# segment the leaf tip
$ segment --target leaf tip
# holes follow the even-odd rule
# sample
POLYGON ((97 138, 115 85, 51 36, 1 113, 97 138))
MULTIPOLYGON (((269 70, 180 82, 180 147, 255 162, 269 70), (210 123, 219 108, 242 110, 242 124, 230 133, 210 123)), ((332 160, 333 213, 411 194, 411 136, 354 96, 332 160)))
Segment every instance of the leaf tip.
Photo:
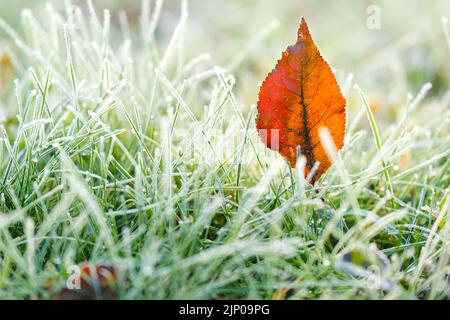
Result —
POLYGON ((308 36, 310 35, 308 26, 306 21, 304 17, 302 17, 300 23, 298 31, 298 39, 300 39, 306 36, 308 36))

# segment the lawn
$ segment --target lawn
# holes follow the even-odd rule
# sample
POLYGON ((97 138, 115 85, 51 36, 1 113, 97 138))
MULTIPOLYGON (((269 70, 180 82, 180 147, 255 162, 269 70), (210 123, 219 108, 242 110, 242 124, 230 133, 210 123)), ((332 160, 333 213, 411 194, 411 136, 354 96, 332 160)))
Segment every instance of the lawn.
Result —
POLYGON ((0 299, 56 299, 82 265, 104 265, 114 272, 113 280, 102 283, 103 290, 120 299, 445 299, 450 297, 450 26, 450 8, 447 2, 391 1, 225 1, 86 1, 15 2, 0 0, 0 299), (306 17, 313 38, 332 67, 347 103, 347 125, 344 144, 331 167, 313 186, 303 173, 301 165, 291 169, 284 159, 261 142, 254 126, 259 87, 287 46, 295 41, 300 17, 306 17), (367 22, 379 12, 379 26, 367 22))

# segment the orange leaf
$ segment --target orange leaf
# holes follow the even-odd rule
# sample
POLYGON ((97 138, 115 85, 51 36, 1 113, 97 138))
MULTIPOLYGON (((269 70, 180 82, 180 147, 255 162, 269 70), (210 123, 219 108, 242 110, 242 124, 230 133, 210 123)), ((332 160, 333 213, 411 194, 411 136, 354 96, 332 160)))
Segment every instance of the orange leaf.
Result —
POLYGON ((346 103, 330 67, 321 55, 310 34, 306 21, 302 18, 298 32, 298 38, 295 44, 288 47, 272 72, 268 75, 260 88, 256 124, 261 140, 270 148, 279 151, 292 167, 296 166, 298 148, 306 160, 305 175, 309 173, 315 164, 319 165, 312 179, 313 184, 332 165, 319 139, 319 128, 324 127, 329 129, 337 150, 342 149, 346 122, 345 107, 346 103))

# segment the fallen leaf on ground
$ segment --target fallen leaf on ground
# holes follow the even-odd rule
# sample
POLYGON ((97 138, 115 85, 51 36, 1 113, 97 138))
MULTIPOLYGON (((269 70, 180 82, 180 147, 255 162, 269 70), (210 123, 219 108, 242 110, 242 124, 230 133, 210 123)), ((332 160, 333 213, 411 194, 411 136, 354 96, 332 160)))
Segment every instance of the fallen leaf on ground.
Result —
POLYGON ((346 103, 331 68, 321 55, 310 34, 306 21, 302 18, 298 32, 298 38, 295 44, 288 47, 272 72, 268 75, 260 88, 256 124, 261 139, 270 148, 276 150, 287 160, 292 167, 296 166, 298 156, 297 150, 306 157, 305 175, 309 174, 314 165, 318 166, 312 179, 312 183, 320 178, 332 164, 320 142, 319 130, 322 126, 329 129, 337 150, 342 148, 344 139, 346 120, 345 107, 346 103))

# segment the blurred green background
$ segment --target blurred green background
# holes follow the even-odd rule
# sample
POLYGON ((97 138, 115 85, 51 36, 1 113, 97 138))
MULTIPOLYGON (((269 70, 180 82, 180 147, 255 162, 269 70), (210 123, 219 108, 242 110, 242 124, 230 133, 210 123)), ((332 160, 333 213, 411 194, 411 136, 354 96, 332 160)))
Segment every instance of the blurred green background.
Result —
MULTIPOLYGON (((298 22, 302 16, 307 19, 312 34, 322 53, 336 71, 337 79, 342 85, 350 72, 354 77, 354 82, 359 84, 368 95, 373 108, 385 112, 388 119, 395 120, 397 106, 404 104, 409 93, 415 94, 425 82, 430 82, 434 85, 430 95, 441 95, 447 90, 450 74, 449 49, 446 42, 442 20, 443 16, 450 17, 449 1, 338 1, 322 0, 258 1, 254 0, 240 1, 210 1, 190 0, 188 4, 189 18, 185 34, 186 56, 191 58, 203 53, 211 54, 211 63, 223 66, 236 76, 236 93, 244 110, 256 102, 259 85, 286 47, 295 41, 298 22), (370 15, 367 10, 371 4, 380 8, 380 29, 369 29, 366 22, 370 15)), ((135 29, 139 27, 139 17, 141 10, 141 0, 115 1, 98 0, 93 2, 100 17, 104 8, 111 10, 113 28, 117 31, 116 41, 121 41, 119 27, 118 12, 123 11, 127 13, 132 37, 135 29)), ((158 45, 164 50, 179 19, 181 2, 173 0, 164 1, 160 22, 156 31, 158 45)), ((0 0, 0 16, 14 27, 19 27, 21 18, 20 11, 28 7, 33 8, 36 15, 45 14, 46 1, 10 1, 0 0)), ((0 48, 8 45, 4 34, 0 32, 0 48)), ((86 1, 72 1, 78 5, 87 11, 86 1)), ((52 6, 64 8, 64 1, 53 1, 52 6)))

